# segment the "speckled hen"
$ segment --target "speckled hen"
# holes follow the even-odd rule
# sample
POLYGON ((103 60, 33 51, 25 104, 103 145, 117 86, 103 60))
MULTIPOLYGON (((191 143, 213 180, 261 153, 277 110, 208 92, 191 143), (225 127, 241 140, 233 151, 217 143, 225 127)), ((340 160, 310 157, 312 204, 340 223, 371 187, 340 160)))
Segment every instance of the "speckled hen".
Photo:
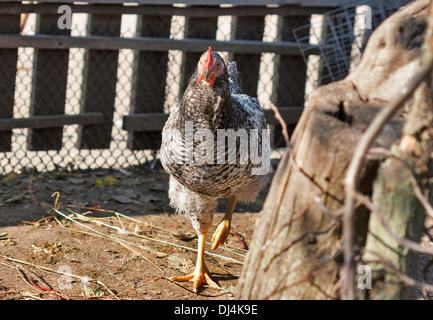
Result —
POLYGON ((204 259, 204 250, 206 237, 219 198, 230 198, 228 207, 212 238, 212 250, 225 242, 230 231, 232 215, 237 201, 248 202, 253 201, 270 176, 270 153, 268 140, 269 136, 263 112, 258 100, 243 93, 235 62, 226 62, 210 48, 201 56, 196 69, 190 80, 181 100, 177 104, 166 123, 162 133, 161 160, 163 166, 170 175, 169 192, 170 204, 180 213, 184 213, 190 220, 199 238, 197 263, 193 273, 185 276, 173 277, 173 281, 192 281, 195 293, 203 282, 215 288, 220 288, 211 278, 204 259), (257 153, 252 154, 253 149, 257 149, 257 153))

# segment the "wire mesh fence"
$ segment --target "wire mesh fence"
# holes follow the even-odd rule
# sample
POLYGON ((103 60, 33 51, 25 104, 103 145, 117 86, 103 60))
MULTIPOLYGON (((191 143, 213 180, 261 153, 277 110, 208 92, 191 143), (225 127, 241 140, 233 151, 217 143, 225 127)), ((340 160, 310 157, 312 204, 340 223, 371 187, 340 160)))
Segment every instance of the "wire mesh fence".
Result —
MULTIPOLYGON (((201 53, 170 50, 164 53, 157 51, 140 51, 131 49, 109 50, 88 50, 84 48, 73 48, 61 50, 19 47, 14 92, 7 93, 13 96, 13 118, 17 119, 59 112, 68 115, 76 115, 82 112, 92 112, 95 105, 113 104, 115 108, 103 110, 103 118, 113 125, 105 130, 74 124, 53 128, 14 128, 11 132, 10 150, 0 153, 0 175, 22 170, 29 167, 40 171, 63 168, 74 169, 129 167, 154 160, 159 144, 160 132, 131 133, 123 128, 123 116, 137 112, 170 112, 183 92, 201 53), (66 88, 58 81, 60 73, 64 73, 66 88)), ((118 36, 125 38, 157 36, 171 39, 204 38, 225 41, 236 38, 260 40, 267 42, 276 42, 281 32, 278 15, 248 18, 240 23, 234 16, 221 16, 207 19, 181 16, 161 16, 141 21, 139 15, 125 14, 120 17, 118 34, 113 27, 106 29, 89 26, 89 14, 74 14, 70 36, 81 37, 91 34, 118 36)), ((245 91, 249 94, 258 97, 263 107, 270 101, 287 106, 302 106, 302 80, 293 79, 282 88, 286 82, 278 80, 279 57, 275 53, 245 54, 225 51, 221 52, 225 59, 236 60, 242 77, 245 91), (277 84, 284 93, 285 99, 274 100, 277 84)), ((27 36, 42 34, 56 34, 56 25, 52 24, 50 29, 41 30, 40 15, 30 13, 21 34, 27 36)), ((307 16, 301 22, 309 21, 307 16)))
MULTIPOLYGON (((18 128, 12 130, 11 152, 1 153, 0 164, 0 174, 6 174, 12 171, 18 171, 29 167, 40 171, 64 168, 86 169, 93 168, 106 168, 115 166, 124 167, 145 162, 153 158, 152 150, 130 150, 127 146, 127 132, 122 129, 122 115, 129 113, 131 85, 132 62, 133 54, 132 50, 119 50, 118 57, 117 80, 114 87, 116 91, 113 114, 107 116, 112 118, 113 125, 110 133, 111 140, 107 148, 93 149, 82 147, 80 142, 81 128, 79 124, 69 125, 58 128, 40 129, 18 128), (60 136, 61 140, 56 143, 55 139, 60 136), (48 148, 53 150, 36 150, 48 148)), ((14 103, 13 118, 23 118, 30 117, 35 111, 31 109, 35 104, 36 95, 34 86, 35 72, 35 58, 36 48, 19 48, 14 103)), ((67 85, 64 97, 60 104, 64 104, 64 114, 69 115, 79 114, 83 104, 83 73, 85 61, 85 49, 77 48, 71 48, 67 54, 67 85)), ((40 96, 47 99, 40 104, 47 108, 53 103, 53 96, 58 97, 58 92, 62 90, 48 79, 42 83, 47 86, 39 89, 45 93, 40 96)), ((100 67, 97 71, 97 76, 102 84, 108 73, 113 72, 103 64, 113 57, 107 52, 105 59, 100 60, 100 67)), ((47 58, 49 65, 41 66, 50 69, 54 69, 54 73, 63 71, 64 65, 57 66, 58 57, 47 58)), ((29 20, 22 34, 29 35, 34 34, 34 23, 36 16, 32 16, 29 20)), ((82 24, 76 24, 71 32, 77 36, 85 35, 86 30, 82 24)), ((104 137, 93 136, 90 140, 97 141, 104 137)), ((128 35, 129 30, 124 30, 124 36, 128 35)), ((87 95, 92 95, 91 88, 87 95)), ((58 52, 50 51, 55 54, 58 52)))
POLYGON ((407 0, 370 0, 368 1, 359 1, 331 11, 318 15, 313 15, 309 24, 294 29, 294 35, 307 67, 307 88, 306 95, 308 96, 311 90, 321 85, 343 79, 347 74, 357 66, 360 60, 366 44, 373 30, 388 17, 401 7, 411 2, 407 0), (320 55, 310 55, 312 49, 316 50, 319 49, 320 55))

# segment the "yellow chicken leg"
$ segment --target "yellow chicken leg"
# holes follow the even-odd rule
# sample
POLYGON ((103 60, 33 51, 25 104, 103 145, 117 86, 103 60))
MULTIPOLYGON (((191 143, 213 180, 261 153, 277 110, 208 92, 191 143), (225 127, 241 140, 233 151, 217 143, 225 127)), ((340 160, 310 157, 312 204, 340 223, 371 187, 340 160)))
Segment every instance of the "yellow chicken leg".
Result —
POLYGON ((198 252, 196 266, 193 273, 189 274, 185 276, 175 277, 171 277, 170 280, 175 281, 189 281, 193 282, 193 289, 196 294, 201 284, 205 283, 214 288, 221 289, 218 284, 213 281, 210 276, 210 273, 205 263, 204 256, 205 243, 207 232, 198 236, 198 252))
POLYGON ((232 215, 234 211, 237 200, 236 196, 232 195, 230 198, 228 207, 224 216, 213 235, 212 240, 212 250, 214 250, 220 245, 224 244, 227 239, 231 229, 231 223, 232 215))

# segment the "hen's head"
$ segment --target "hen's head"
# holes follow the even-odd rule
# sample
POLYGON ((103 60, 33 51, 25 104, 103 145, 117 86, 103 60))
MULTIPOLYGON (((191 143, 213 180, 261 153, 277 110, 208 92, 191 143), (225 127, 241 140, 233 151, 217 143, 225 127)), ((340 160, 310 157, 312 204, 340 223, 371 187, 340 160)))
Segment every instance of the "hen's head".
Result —
POLYGON ((200 75, 198 82, 199 84, 203 80, 207 82, 211 87, 215 81, 222 73, 224 69, 224 61, 220 55, 212 52, 212 48, 210 46, 208 50, 200 57, 198 65, 198 71, 200 75))

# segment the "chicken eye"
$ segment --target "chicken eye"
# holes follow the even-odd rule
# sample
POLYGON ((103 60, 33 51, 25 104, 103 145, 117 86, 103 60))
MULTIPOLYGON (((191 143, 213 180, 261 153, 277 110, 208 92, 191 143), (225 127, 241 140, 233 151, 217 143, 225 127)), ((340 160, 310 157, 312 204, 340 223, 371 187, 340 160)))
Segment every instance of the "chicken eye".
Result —
POLYGON ((217 68, 220 68, 221 67, 221 63, 222 62, 218 61, 217 66, 217 68))

